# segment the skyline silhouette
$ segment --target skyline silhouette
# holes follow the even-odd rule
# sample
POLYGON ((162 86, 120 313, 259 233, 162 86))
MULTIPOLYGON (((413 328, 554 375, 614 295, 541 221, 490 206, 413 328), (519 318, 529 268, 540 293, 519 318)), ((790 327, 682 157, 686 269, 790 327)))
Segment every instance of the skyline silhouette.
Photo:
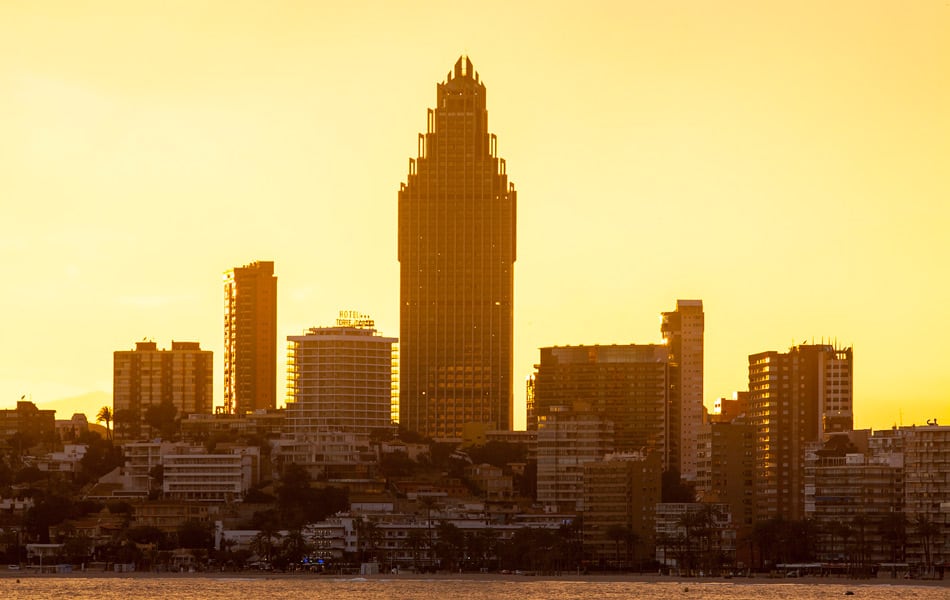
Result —
POLYGON ((950 183, 950 89, 950 11, 943 2, 768 5, 726 3, 714 9, 635 4, 549 7, 549 13, 491 3, 478 15, 440 6, 379 7, 371 14, 354 7, 183 6, 173 10, 103 2, 90 7, 10 5, 0 7, 0 79, 10 93, 0 96, 0 218, 7 226, 0 247, 9 282, 0 298, 0 395, 10 407, 24 394, 39 405, 111 387, 111 355, 141 339, 195 341, 214 352, 215 405, 223 403, 220 273, 253 260, 273 260, 280 283, 277 344, 350 308, 373 314, 383 335, 399 332, 396 195, 417 135, 421 107, 432 105, 431 86, 459 54, 471 55, 492 94, 492 129, 500 133, 500 153, 513 167, 520 197, 514 315, 514 426, 523 427, 523 384, 542 346, 658 342, 657 319, 678 298, 702 298, 706 314, 704 402, 746 388, 749 353, 785 350, 805 340, 835 339, 855 349, 855 427, 950 421, 946 306, 950 183))

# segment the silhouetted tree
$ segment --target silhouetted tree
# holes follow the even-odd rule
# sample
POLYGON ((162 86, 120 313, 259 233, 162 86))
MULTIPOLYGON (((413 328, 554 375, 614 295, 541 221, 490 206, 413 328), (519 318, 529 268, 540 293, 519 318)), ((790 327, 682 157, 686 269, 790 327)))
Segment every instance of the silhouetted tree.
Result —
POLYGON ((414 431, 409 430, 401 425, 398 428, 398 438, 402 441, 408 443, 425 443, 427 444, 432 442, 432 440, 414 431))
POLYGON ((213 541, 213 533, 210 524, 192 519, 184 522, 177 528, 178 542, 179 546, 183 548, 196 549, 210 549, 213 541))
POLYGON ((276 530, 269 527, 265 527, 260 529, 251 541, 250 548, 256 554, 259 559, 269 562, 272 558, 278 541, 280 537, 276 530))
POLYGON ((24 517, 24 525, 31 538, 40 543, 50 543, 49 528, 77 515, 76 505, 71 498, 60 495, 40 493, 34 496, 34 505, 28 509, 24 517))
POLYGON ((920 540, 921 545, 924 557, 924 564, 927 569, 932 568, 932 543, 934 539, 940 532, 939 526, 933 522, 925 515, 918 515, 915 520, 914 524, 916 533, 920 540))
POLYGON ((354 519, 360 558, 360 562, 367 562, 371 559, 376 558, 376 553, 378 545, 380 541, 380 533, 376 521, 367 517, 354 519))
POLYGON ((138 544, 152 544, 165 548, 168 544, 167 536, 162 530, 154 526, 135 526, 126 530, 125 535, 138 544))
POLYGON ((112 409, 108 406, 104 406, 99 409, 97 415, 96 422, 105 422, 106 434, 107 439, 112 439, 112 432, 110 426, 113 419, 113 414, 112 409))
POLYGON ((474 464, 481 464, 486 463, 501 468, 506 469, 510 463, 521 463, 526 461, 526 449, 524 445, 495 441, 491 441, 481 446, 477 446, 466 449, 474 464))
POLYGON ((81 485, 94 481, 121 465, 123 461, 120 449, 114 446, 112 442, 104 439, 96 432, 88 432, 81 435, 79 441, 87 446, 84 456, 80 460, 81 471, 76 478, 76 482, 81 485))
POLYGON ((615 543, 615 560, 618 566, 620 565, 620 554, 621 542, 623 541, 628 528, 622 525, 614 524, 608 527, 605 532, 606 538, 615 543))
POLYGON ((146 410, 145 417, 145 421, 148 426, 154 430, 158 431, 163 439, 170 440, 176 436, 178 427, 178 421, 176 418, 178 410, 170 401, 161 402, 163 403, 150 405, 146 410))
POLYGON ((379 466, 380 472, 384 477, 400 477, 412 475, 420 466, 414 461, 404 452, 390 452, 382 455, 379 466))
POLYGON ((419 552, 423 547, 428 548, 427 541, 427 536, 425 532, 419 529, 413 528, 408 533, 406 543, 410 550, 413 562, 413 569, 418 571, 419 563, 418 565, 419 552))
POLYGON ((437 527, 436 532, 438 540, 435 547, 436 554, 443 563, 443 567, 449 570, 455 570, 459 565, 460 559, 465 546, 465 537, 461 530, 453 524, 447 521, 441 521, 437 527))
POLYGON ((346 490, 334 487, 312 488, 310 473, 303 467, 296 464, 289 464, 285 468, 276 490, 277 496, 277 507, 283 527, 290 529, 300 529, 304 524, 319 521, 336 512, 344 510, 348 507, 348 495, 346 490))
POLYGON ((42 480, 47 476, 38 467, 32 465, 19 469, 14 478, 14 483, 34 483, 42 480))
POLYGON ((298 565, 302 560, 310 551, 310 547, 300 529, 291 529, 283 539, 280 546, 280 550, 276 564, 280 568, 285 568, 289 565, 298 565))
POLYGON ((907 536, 908 518, 901 512, 891 512, 886 515, 882 523, 882 535, 884 540, 888 545, 890 549, 890 558, 891 562, 903 562, 905 559, 905 553, 907 541, 907 536))

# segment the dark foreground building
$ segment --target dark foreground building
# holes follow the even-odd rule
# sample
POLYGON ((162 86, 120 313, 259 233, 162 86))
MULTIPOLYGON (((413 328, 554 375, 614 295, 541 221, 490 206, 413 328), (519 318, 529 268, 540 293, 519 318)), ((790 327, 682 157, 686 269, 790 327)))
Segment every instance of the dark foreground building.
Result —
POLYGON ((497 140, 488 130, 485 89, 468 58, 462 56, 437 90, 436 108, 428 110, 426 134, 419 134, 417 158, 410 159, 408 179, 398 193, 398 257, 400 264, 400 425, 430 437, 460 437, 464 423, 492 423, 496 429, 512 429, 513 268, 516 257, 516 192, 507 179, 505 161, 497 156, 497 140))

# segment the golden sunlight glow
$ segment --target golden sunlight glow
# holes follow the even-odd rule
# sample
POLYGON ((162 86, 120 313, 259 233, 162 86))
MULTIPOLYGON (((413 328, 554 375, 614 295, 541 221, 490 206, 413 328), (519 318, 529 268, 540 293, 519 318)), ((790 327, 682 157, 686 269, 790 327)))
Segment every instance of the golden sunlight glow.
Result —
MULTIPOLYGON (((708 404, 748 385, 748 355, 829 337, 855 349, 855 426, 881 428, 936 419, 950 425, 950 277, 950 7, 945 0, 805 2, 483 2, 477 10, 436 2, 385 3, 267 2, 3 2, 0 8, 0 252, 6 284, 0 298, 0 406, 10 407, 25 393, 40 405, 99 391, 90 407, 75 399, 60 410, 91 410, 111 401, 112 355, 140 339, 197 341, 215 353, 215 404, 222 404, 223 341, 220 273, 255 260, 273 260, 278 281, 278 338, 331 322, 342 305, 373 314, 380 334, 397 337, 399 285, 396 251, 397 194, 439 83, 460 54, 468 54, 486 86, 489 124, 518 193, 518 259, 515 265, 515 381, 530 373, 542 345, 652 343, 661 339, 656 317, 682 298, 702 299, 705 311, 705 394, 708 404)), ((524 425, 524 388, 515 385, 515 426, 524 425)))

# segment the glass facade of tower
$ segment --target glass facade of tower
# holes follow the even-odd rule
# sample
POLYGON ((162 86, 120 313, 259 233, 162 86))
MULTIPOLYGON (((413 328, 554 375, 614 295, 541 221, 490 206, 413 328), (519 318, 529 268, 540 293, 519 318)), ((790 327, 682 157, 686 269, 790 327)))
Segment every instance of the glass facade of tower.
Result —
POLYGON ((410 161, 408 178, 398 193, 398 256, 400 263, 400 425, 430 437, 459 437, 465 422, 492 423, 499 429, 512 429, 513 268, 516 257, 516 192, 507 179, 505 161, 497 156, 497 138, 488 132, 485 89, 468 58, 461 57, 443 83, 437 85, 437 107, 428 111, 426 133, 418 136, 418 156, 410 161))

